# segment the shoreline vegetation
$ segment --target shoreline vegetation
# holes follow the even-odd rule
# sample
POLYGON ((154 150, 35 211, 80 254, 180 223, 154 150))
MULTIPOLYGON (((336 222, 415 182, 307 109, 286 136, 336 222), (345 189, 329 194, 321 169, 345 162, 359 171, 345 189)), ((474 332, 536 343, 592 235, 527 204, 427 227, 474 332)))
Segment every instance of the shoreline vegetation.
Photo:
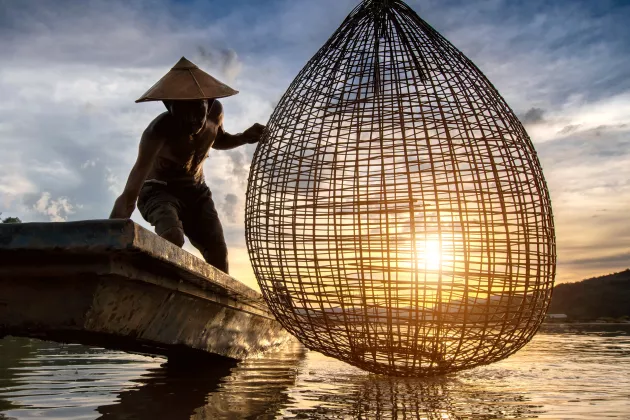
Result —
POLYGON ((586 279, 579 282, 560 284, 554 287, 552 300, 548 312, 546 323, 596 323, 603 324, 618 323, 622 324, 630 323, 630 268, 623 271, 602 276, 586 279))
POLYGON ((581 320, 575 320, 567 319, 560 321, 546 319, 542 324, 549 325, 551 324, 554 325, 570 324, 575 325, 630 325, 630 319, 611 319, 610 321, 598 320, 591 321, 581 320))

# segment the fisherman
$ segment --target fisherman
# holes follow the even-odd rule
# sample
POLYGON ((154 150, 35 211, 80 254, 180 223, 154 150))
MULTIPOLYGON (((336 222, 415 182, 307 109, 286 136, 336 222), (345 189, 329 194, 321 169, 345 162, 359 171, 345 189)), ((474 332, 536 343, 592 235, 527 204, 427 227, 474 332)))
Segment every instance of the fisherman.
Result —
POLYGON ((203 173, 203 164, 210 148, 225 150, 259 141, 265 126, 257 123, 241 134, 232 135, 225 132, 223 126, 223 107, 217 99, 234 95, 239 93, 217 80, 183 57, 170 71, 135 102, 162 101, 168 110, 157 116, 148 126, 141 137, 137 159, 129 175, 124 191, 115 202, 110 218, 129 218, 137 205, 142 217, 154 226, 156 233, 179 247, 183 247, 185 234, 208 263, 228 274, 227 248, 221 224, 203 173))

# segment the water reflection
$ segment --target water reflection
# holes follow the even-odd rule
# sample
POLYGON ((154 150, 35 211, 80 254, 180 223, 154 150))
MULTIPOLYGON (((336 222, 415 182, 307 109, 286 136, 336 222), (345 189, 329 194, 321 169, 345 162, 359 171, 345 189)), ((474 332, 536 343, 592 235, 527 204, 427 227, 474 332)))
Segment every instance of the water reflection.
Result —
POLYGON ((133 385, 128 379, 141 376, 148 368, 157 365, 156 359, 76 345, 67 345, 28 339, 8 337, 0 340, 0 404, 5 417, 22 419, 31 418, 62 419, 94 418, 99 417, 95 410, 99 405, 111 401, 116 392, 133 385))
POLYGON ((273 419, 285 407, 292 402, 289 391, 295 384, 297 376, 305 360, 306 350, 301 346, 297 344, 281 352, 268 354, 258 359, 247 360, 238 365, 215 392, 210 394, 206 405, 195 412, 192 420, 232 418, 273 419))
POLYGON ((161 418, 177 420, 182 419, 190 419, 196 409, 205 405, 207 395, 218 388, 221 380, 228 375, 235 364, 220 361, 214 366, 172 366, 168 362, 156 368, 152 368, 140 378, 132 381, 138 386, 117 395, 119 403, 97 407, 97 411, 103 415, 97 418, 105 420, 122 419, 156 419, 161 418))
MULTIPOLYGON (((0 340, 0 390, 7 389, 13 386, 18 375, 15 369, 19 365, 21 361, 30 357, 37 351, 34 347, 36 343, 26 340, 17 341, 13 339, 0 340)), ((3 419, 2 412, 21 407, 10 399, 3 398, 0 393, 0 419, 3 419)))
POLYGON ((164 360, 74 345, 65 345, 13 338, 0 340, 0 418, 116 419, 305 419, 347 418, 352 419, 413 419, 580 418, 627 418, 630 406, 630 326, 551 326, 543 329, 527 347, 508 359, 491 365, 432 379, 391 378, 368 374, 348 365, 296 346, 274 354, 236 364, 215 363, 194 365, 193 369, 171 365, 164 360))
POLYGON ((301 346, 296 345, 285 349, 281 352, 269 353, 260 358, 232 364, 219 359, 216 364, 201 365, 175 366, 169 363, 151 369, 140 378, 133 381, 139 386, 119 394, 117 404, 98 407, 97 411, 103 415, 98 418, 103 420, 120 419, 154 419, 158 418, 199 420, 229 418, 274 418, 275 414, 288 402, 288 388, 294 384, 300 362, 304 359, 305 351, 301 346))
POLYGON ((448 381, 444 378, 439 378, 432 380, 424 380, 381 378, 375 378, 363 383, 357 396, 352 409, 352 414, 355 418, 366 419, 382 419, 386 418, 401 419, 408 418, 437 419, 455 419, 452 406, 453 404, 448 391, 448 381))
POLYGON ((466 419, 530 418, 542 413, 540 406, 533 404, 523 393, 499 392, 460 380, 455 375, 424 379, 402 378, 391 378, 380 376, 368 375, 362 379, 356 377, 345 385, 335 384, 335 388, 319 387, 312 382, 302 396, 303 400, 286 410, 286 418, 326 419, 336 415, 342 418, 365 419, 425 419, 429 420, 466 419), (305 400, 319 400, 317 404, 301 404, 305 400))

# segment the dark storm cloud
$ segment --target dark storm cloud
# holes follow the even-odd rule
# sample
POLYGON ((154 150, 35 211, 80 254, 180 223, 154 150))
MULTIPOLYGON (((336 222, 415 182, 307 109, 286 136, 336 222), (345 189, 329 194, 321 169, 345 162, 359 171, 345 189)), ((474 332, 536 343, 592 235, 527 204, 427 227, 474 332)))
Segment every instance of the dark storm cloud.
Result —
POLYGON ((613 268, 630 268, 630 252, 621 253, 602 257, 577 259, 571 260, 565 260, 559 261, 559 265, 567 265, 601 269, 604 271, 613 268))
POLYGON ((521 121, 525 124, 535 123, 539 123, 544 121, 545 110, 538 108, 530 108, 522 117, 520 117, 521 121))

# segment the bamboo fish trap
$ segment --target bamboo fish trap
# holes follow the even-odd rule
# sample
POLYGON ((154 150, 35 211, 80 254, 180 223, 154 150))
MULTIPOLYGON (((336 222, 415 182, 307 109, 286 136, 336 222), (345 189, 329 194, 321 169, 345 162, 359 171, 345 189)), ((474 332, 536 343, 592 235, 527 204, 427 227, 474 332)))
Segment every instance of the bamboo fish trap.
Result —
POLYGON ((491 83, 473 63, 400 0, 365 0, 351 12, 339 28, 299 73, 278 104, 268 123, 268 133, 256 149, 249 178, 246 209, 246 239, 253 267, 265 299, 279 321, 307 347, 372 372, 402 376, 424 376, 455 371, 497 361, 517 351, 532 338, 544 318, 551 297, 556 261, 554 227, 548 191, 534 147, 521 123, 491 83))

